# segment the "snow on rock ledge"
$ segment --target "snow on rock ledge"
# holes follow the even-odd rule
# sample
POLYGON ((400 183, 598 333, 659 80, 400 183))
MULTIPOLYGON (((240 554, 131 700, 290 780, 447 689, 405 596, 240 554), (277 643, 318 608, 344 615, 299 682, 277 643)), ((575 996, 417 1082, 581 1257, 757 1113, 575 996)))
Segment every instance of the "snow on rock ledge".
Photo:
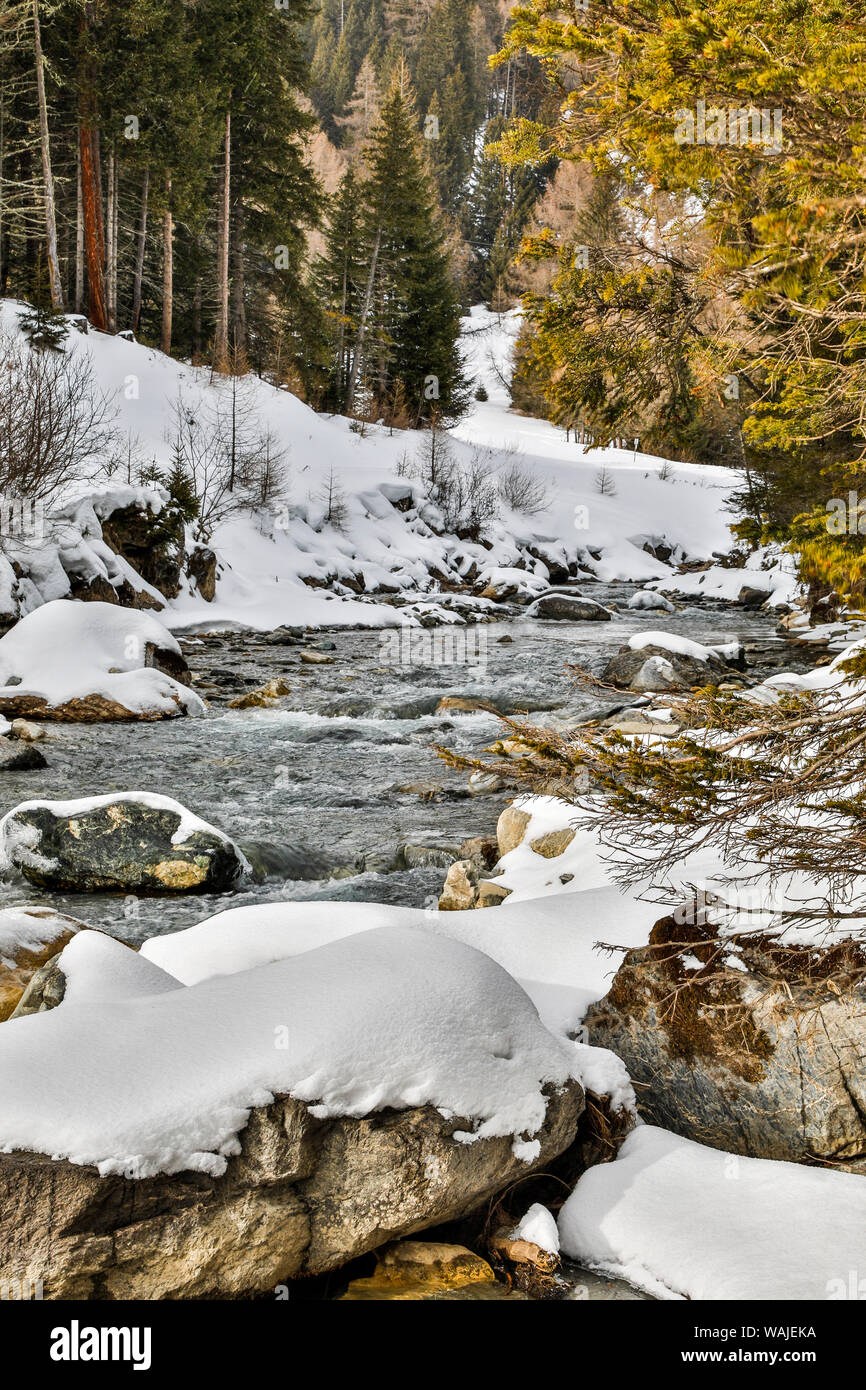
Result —
POLYGON ((0 714, 67 721, 148 720, 203 712, 203 701, 183 683, 190 676, 177 641, 154 615, 101 602, 82 603, 56 599, 22 618, 0 641, 0 714))

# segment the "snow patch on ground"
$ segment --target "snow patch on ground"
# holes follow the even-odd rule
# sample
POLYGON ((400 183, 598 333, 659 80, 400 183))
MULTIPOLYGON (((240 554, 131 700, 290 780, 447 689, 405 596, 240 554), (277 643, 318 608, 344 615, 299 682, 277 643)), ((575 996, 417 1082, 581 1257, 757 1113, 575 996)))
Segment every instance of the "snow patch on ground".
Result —
POLYGON ((654 1127, 640 1126, 627 1137, 614 1162, 595 1166, 585 1173, 559 1215, 559 1230, 564 1254, 598 1271, 627 1280, 657 1297, 702 1300, 822 1300, 845 1295, 851 1271, 862 1268, 866 1219, 866 1177, 781 1162, 742 1157, 712 1149, 654 1127))

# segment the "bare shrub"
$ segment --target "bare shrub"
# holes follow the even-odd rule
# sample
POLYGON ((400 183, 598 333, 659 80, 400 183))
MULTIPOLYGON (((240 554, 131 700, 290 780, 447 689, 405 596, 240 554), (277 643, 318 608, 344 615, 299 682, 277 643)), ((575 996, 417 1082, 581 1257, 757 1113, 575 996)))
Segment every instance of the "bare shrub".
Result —
POLYGON ((532 473, 530 469, 515 462, 510 465, 499 475, 498 484, 499 496, 505 504, 514 511, 525 515, 532 516, 546 510, 550 504, 550 497, 543 481, 532 473))
POLYGON ((174 473, 185 478, 195 503, 199 529, 203 539, 209 539, 216 527, 236 513, 274 507, 285 501, 288 483, 286 452, 279 447, 270 431, 256 431, 254 413, 232 390, 224 396, 218 395, 194 408, 180 396, 174 406, 174 427, 171 437, 174 473))
POLYGON ((435 422, 425 434, 415 462, 415 475, 420 482, 427 500, 437 506, 442 515, 445 529, 467 539, 477 539, 485 522, 496 516, 500 507, 495 478, 495 470, 489 458, 480 451, 475 451, 468 462, 460 462, 455 457, 446 432, 435 422))
POLYGON ((117 465, 118 438, 114 423, 116 412, 111 400, 98 390, 90 361, 85 354, 33 349, 21 336, 9 332, 0 335, 0 493, 6 497, 44 503, 53 500, 65 486, 82 478, 112 472, 117 465))

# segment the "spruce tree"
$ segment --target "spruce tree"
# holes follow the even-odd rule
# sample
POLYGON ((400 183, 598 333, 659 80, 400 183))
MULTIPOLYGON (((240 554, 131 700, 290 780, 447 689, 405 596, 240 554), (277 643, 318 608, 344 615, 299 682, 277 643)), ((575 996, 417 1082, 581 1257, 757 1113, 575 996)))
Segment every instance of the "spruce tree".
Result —
POLYGON ((349 377, 365 279, 365 267, 362 231, 362 192, 354 166, 350 165, 331 202, 325 248, 314 269, 314 282, 327 322, 330 363, 322 404, 328 409, 339 412, 346 408, 349 377))
POLYGON ((416 109, 407 80, 398 78, 391 86, 372 134, 367 156, 368 178, 364 185, 367 274, 350 372, 347 406, 351 409, 360 388, 377 410, 393 411, 400 401, 412 422, 456 418, 466 406, 466 390, 458 351, 459 309, 433 179, 418 130, 416 109))

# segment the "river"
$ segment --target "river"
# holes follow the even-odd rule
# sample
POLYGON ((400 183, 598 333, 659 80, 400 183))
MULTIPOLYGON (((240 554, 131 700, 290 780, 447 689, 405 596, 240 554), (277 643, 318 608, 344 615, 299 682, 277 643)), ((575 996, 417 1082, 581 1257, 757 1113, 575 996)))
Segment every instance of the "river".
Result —
MULTIPOLYGON (((661 628, 709 644, 738 638, 746 644, 753 675, 811 665, 811 657, 777 636, 774 617, 760 611, 695 604, 666 615, 625 609, 634 584, 587 584, 587 595, 621 610, 611 622, 577 624, 516 618, 457 633, 466 636, 470 663, 451 665, 395 662, 389 639, 376 630, 310 633, 309 646, 323 648, 334 664, 303 665, 297 647, 268 644, 264 633, 180 634, 187 658, 210 703, 206 717, 137 724, 47 725, 46 769, 4 774, 4 810, 33 797, 63 799, 119 791, 148 790, 169 795, 246 845, 269 867, 265 878, 228 894, 141 898, 102 894, 44 894, 18 878, 0 883, 0 906, 43 900, 130 942, 182 928, 220 909, 271 900, 300 899, 373 901, 418 906, 435 904, 450 859, 465 837, 492 834, 507 793, 468 794, 466 773, 449 770, 432 750, 436 742, 463 752, 477 752, 499 735, 501 725, 492 713, 435 714, 439 699, 448 693, 491 701, 506 712, 534 710, 536 722, 578 722, 600 707, 597 697, 573 686, 568 664, 600 671, 608 658, 635 631, 661 628), (292 689, 276 709, 232 710, 227 701, 278 676, 292 689), (400 866, 399 850, 411 844, 413 867, 400 866)), ((612 696, 606 709, 629 701, 612 696)))

